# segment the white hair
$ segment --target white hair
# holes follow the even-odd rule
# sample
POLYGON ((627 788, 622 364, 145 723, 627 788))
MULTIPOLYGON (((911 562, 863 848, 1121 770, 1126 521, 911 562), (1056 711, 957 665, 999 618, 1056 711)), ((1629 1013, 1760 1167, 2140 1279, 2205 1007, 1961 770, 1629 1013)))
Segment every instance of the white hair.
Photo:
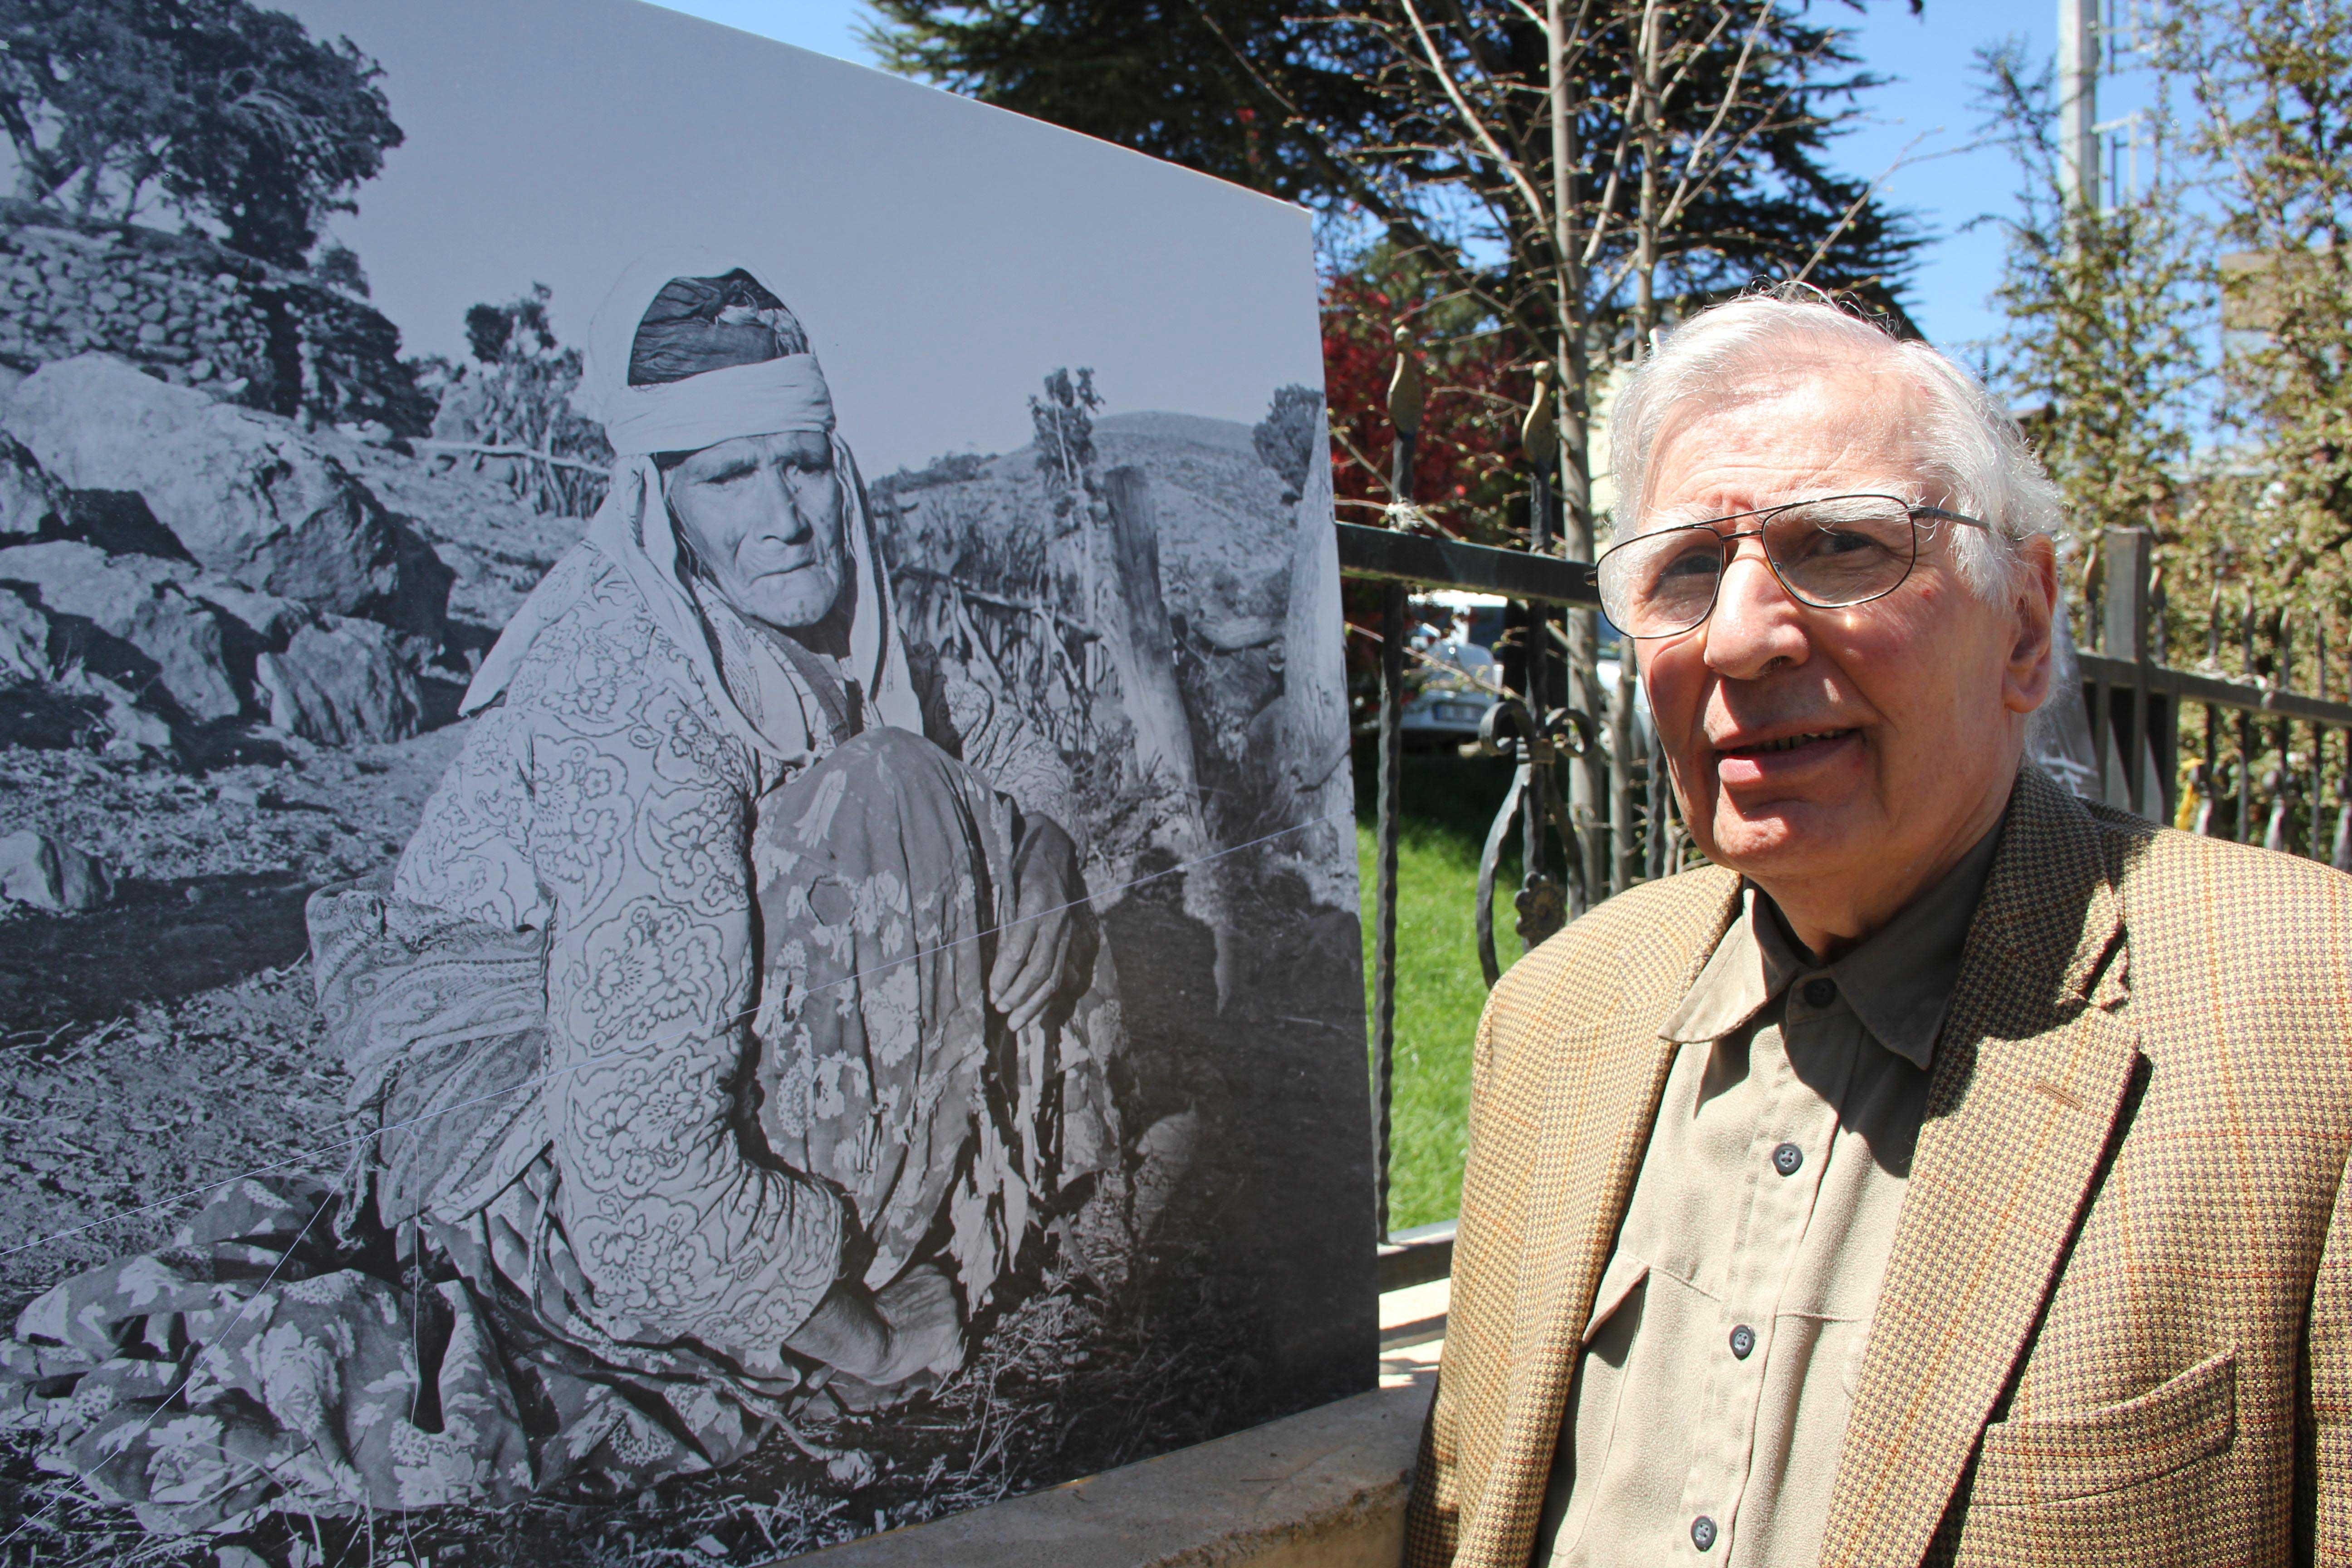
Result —
POLYGON ((1987 597, 2006 587, 2023 540, 2039 534, 2063 540, 2063 500, 2012 416, 1962 366, 1923 342, 1901 340, 1806 286, 1784 284, 1708 308, 1656 340, 1621 388, 1611 410, 1611 454, 1618 511, 1611 525, 1621 540, 1639 531, 1652 460, 1670 413, 1694 401, 1718 405, 1738 402, 1776 384, 1772 373, 1826 359, 1864 360, 1892 365, 1923 395, 1926 414, 1913 428, 1925 450, 1918 479, 1931 494, 1914 497, 1984 521, 1991 531, 1953 527, 1955 559, 1965 582, 1987 597))

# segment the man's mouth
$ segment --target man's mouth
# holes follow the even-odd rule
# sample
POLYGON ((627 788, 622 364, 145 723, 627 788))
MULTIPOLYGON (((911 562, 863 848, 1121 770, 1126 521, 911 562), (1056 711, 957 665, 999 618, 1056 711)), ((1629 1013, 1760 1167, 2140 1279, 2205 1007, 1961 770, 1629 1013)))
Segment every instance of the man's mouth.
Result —
POLYGON ((1752 742, 1734 741, 1716 745, 1718 763, 1730 763, 1740 774, 1752 770, 1774 770, 1808 762, 1815 756, 1824 756, 1860 733, 1856 729, 1847 728, 1803 731, 1752 742))
POLYGON ((1806 745, 1840 739, 1853 731, 1840 730, 1800 733, 1749 745, 1737 745, 1719 748, 1723 754, 1755 755, 1779 753, 1793 751, 1806 745))

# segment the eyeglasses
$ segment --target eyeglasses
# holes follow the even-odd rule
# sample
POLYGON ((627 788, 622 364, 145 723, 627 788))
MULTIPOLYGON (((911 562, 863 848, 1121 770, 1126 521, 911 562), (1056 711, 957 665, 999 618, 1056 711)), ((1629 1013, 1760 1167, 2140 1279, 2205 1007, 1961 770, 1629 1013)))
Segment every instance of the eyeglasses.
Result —
POLYGON ((1825 497, 1642 533, 1601 554, 1595 567, 1602 609, 1617 630, 1637 639, 1665 637, 1693 629, 1708 618, 1738 540, 1758 537, 1773 575, 1795 600, 1816 608, 1849 608, 1889 595, 1906 579, 1917 557, 1920 537, 1940 521, 1990 530, 1982 521, 1886 495, 1857 494, 1825 497), (1752 520, 1754 527, 1726 532, 1720 525, 1752 520))

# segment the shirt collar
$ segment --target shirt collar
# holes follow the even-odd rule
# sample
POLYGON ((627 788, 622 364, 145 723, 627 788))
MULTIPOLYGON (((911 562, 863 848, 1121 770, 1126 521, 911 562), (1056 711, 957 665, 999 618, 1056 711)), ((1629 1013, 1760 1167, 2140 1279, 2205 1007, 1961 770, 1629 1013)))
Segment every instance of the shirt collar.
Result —
POLYGON ((1965 941, 2000 835, 1990 830, 1942 879, 1908 903, 1889 923, 1840 959, 1822 966, 1791 938, 1768 896, 1752 883, 1742 883, 1742 912, 1723 936, 1694 985, 1661 1030, 1662 1037, 1679 1042, 1714 1042, 1745 1025, 1803 974, 1827 973, 1870 1035, 1884 1047, 1927 1070, 1958 973, 1965 941))

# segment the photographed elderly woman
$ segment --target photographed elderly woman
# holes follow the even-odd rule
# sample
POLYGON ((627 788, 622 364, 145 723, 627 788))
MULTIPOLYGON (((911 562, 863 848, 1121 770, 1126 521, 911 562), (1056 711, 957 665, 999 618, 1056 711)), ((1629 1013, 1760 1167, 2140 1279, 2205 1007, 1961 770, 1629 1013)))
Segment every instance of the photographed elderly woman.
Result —
POLYGON ((0 1396, 56 1433, 48 1461, 169 1529, 215 1527, 268 1506, 310 1510, 503 1503, 550 1488, 606 1496, 739 1458, 816 1387, 868 1405, 960 1365, 966 1321, 1003 1282, 1025 1238, 1068 1212, 1118 1158, 1106 1070, 1120 1039, 1107 955, 1092 934, 1071 837, 994 791, 926 735, 854 462, 800 323, 750 271, 711 263, 646 267, 619 287, 593 326, 582 399, 617 452, 610 494, 583 542, 548 574, 481 667, 463 707, 479 717, 385 890, 331 889, 310 908, 321 1009, 373 1126, 354 1192, 326 1205, 308 1183, 251 1179, 223 1191, 170 1249, 78 1276, 31 1306, 8 1343, 0 1396))

